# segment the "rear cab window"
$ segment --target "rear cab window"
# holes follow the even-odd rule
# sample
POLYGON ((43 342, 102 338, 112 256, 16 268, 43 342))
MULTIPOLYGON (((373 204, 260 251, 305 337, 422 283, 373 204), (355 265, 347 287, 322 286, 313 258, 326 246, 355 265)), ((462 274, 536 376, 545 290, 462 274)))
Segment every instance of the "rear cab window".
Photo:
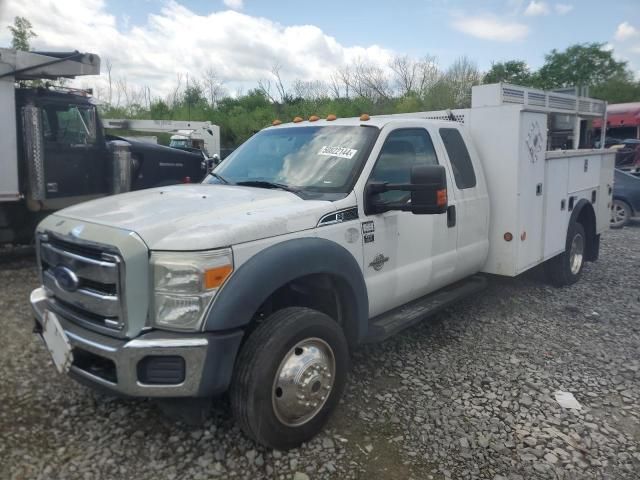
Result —
POLYGON ((464 189, 476 187, 476 176, 470 156, 464 140, 458 129, 452 128, 441 128, 439 132, 448 155, 453 172, 457 188, 461 190, 464 189))

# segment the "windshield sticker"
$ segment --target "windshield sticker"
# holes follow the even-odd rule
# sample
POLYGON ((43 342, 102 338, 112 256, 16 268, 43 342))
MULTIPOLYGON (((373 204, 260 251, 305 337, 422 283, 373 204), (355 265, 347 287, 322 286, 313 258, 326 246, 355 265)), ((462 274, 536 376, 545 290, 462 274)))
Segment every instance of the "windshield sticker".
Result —
POLYGON ((357 152, 357 150, 344 147, 337 147, 323 146, 318 153, 318 155, 337 157, 348 159, 352 159, 357 152))

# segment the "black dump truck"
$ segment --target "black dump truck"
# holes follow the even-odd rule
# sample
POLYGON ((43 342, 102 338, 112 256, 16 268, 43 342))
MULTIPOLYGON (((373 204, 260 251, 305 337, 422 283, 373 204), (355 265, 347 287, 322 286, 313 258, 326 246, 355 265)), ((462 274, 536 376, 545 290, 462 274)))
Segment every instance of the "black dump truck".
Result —
POLYGON ((198 182, 205 176, 209 163, 202 152, 190 152, 106 134, 95 102, 91 96, 91 92, 54 86, 49 83, 58 79, 100 74, 100 59, 98 55, 78 52, 27 52, 0 48, 0 192, 0 244, 31 242, 35 227, 40 220, 53 211, 81 202, 108 195, 134 190, 180 183, 198 182))

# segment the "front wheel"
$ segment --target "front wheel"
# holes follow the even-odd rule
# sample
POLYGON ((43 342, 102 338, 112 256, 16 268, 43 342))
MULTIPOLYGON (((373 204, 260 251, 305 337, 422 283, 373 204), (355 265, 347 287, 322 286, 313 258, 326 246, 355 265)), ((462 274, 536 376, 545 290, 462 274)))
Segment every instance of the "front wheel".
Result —
POLYGON ((281 449, 293 448, 317 434, 322 428, 340 398, 346 381, 349 359, 347 342, 340 326, 323 312, 301 307, 291 307, 275 312, 253 331, 240 352, 230 392, 231 406, 236 420, 243 431, 257 442, 272 448, 281 449))
POLYGON ((614 199, 612 204, 611 211, 611 215, 610 228, 621 228, 628 224, 631 217, 631 207, 625 202, 621 200, 614 199))
POLYGON ((572 223, 569 228, 564 252, 546 261, 544 265, 546 276, 549 282, 555 286, 560 287, 573 284, 578 281, 581 275, 584 264, 586 252, 586 237, 584 227, 579 223, 572 223))

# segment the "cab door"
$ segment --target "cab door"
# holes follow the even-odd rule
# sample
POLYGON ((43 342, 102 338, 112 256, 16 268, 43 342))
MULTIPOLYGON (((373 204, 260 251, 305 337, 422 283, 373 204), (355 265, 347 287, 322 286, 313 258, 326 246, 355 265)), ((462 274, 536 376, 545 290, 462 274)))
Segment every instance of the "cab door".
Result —
POLYGON ((98 128, 95 106, 88 104, 71 104, 61 101, 44 100, 39 106, 41 110, 44 152, 45 193, 46 199, 54 199, 72 197, 88 197, 107 194, 109 187, 108 176, 109 156, 102 133, 98 128))
MULTIPOLYGON (((454 281, 456 277, 457 251, 457 225, 448 221, 448 213, 425 215, 414 214, 410 212, 393 210, 378 214, 367 212, 367 199, 362 197, 363 213, 362 222, 364 275, 369 295, 370 317, 375 316, 422 296, 454 281)), ((453 192, 450 172, 445 156, 437 153, 434 146, 433 135, 424 125, 403 122, 403 126, 394 128, 385 126, 372 153, 378 152, 376 160, 369 172, 363 172, 366 182, 360 190, 365 197, 367 182, 410 183, 411 168, 416 165, 443 165, 447 170, 448 191, 453 192)), ((392 203, 411 201, 409 192, 392 191, 379 194, 377 200, 392 203)), ((455 196, 449 193, 449 206, 455 206, 455 196)))
POLYGON ((489 220, 489 198, 478 157, 474 150, 470 140, 461 126, 452 122, 451 126, 438 127, 437 132, 441 142, 435 143, 442 148, 442 156, 447 158, 452 173, 449 194, 455 195, 455 205, 449 205, 449 216, 454 218, 457 228, 457 273, 460 278, 477 273, 484 265, 488 254, 489 244, 488 236, 489 220))

